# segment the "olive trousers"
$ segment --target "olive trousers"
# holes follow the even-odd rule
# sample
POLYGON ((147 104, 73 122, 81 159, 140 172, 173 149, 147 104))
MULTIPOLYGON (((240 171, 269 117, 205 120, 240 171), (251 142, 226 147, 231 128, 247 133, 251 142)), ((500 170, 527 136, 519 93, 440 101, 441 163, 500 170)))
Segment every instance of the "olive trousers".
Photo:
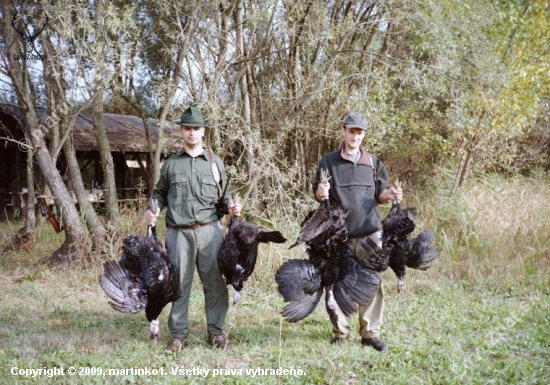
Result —
MULTIPOLYGON (((383 322, 384 302, 384 293, 382 282, 379 288, 371 302, 364 306, 359 306, 359 332, 362 338, 378 338, 380 334, 380 328, 383 322)), ((333 332, 334 336, 340 339, 348 339, 351 327, 351 317, 344 314, 335 302, 330 305, 334 310, 334 315, 331 319, 333 326, 333 332)), ((365 238, 371 238, 380 248, 382 244, 381 239, 381 230, 370 235, 359 238, 350 238, 349 240, 353 248, 353 255, 355 255, 355 250, 358 243, 365 238)))
POLYGON ((218 256, 223 241, 224 233, 219 221, 214 221, 207 225, 194 229, 168 228, 165 239, 167 253, 176 272, 175 283, 175 295, 168 321, 168 326, 173 338, 183 339, 187 337, 188 329, 188 318, 189 302, 195 268, 196 268, 203 287, 207 328, 208 333, 214 335, 222 335, 229 304, 227 287, 221 275, 218 265, 218 256))

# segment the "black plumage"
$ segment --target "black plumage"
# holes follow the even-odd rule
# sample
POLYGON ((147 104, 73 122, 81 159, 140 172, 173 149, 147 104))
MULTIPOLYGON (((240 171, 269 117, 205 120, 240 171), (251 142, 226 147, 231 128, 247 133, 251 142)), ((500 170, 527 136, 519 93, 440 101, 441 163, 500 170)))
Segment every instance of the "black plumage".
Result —
POLYGON ((437 258, 439 250, 434 244, 435 240, 435 235, 433 231, 429 230, 424 230, 414 238, 409 235, 415 230, 416 224, 416 210, 413 208, 401 209, 399 202, 394 202, 387 216, 383 221, 383 230, 382 239, 383 245, 382 250, 378 253, 385 253, 389 259, 389 266, 394 272, 398 279, 397 288, 398 292, 402 291, 404 287, 403 281, 407 267, 422 270, 426 270, 432 261, 437 258))
POLYGON ((275 276, 279 292, 287 303, 282 311, 282 315, 290 322, 298 322, 312 313, 318 304, 324 288, 326 291, 326 303, 329 316, 334 308, 332 301, 336 301, 344 314, 350 315, 357 311, 359 306, 367 304, 374 296, 381 282, 380 273, 370 269, 355 261, 352 257, 352 249, 347 237, 347 211, 341 206, 323 199, 318 209, 309 213, 301 224, 301 229, 297 241, 291 248, 301 243, 305 243, 307 247, 308 260, 302 259, 295 259, 287 261, 281 265, 275 276))
POLYGON ((389 253, 383 248, 378 247, 377 243, 369 238, 363 238, 359 243, 356 248, 355 255, 355 260, 362 265, 368 269, 378 272, 383 272, 388 268, 389 262, 389 253))
POLYGON ((417 237, 412 240, 412 242, 408 242, 409 250, 409 254, 406 265, 408 267, 420 270, 425 270, 430 267, 430 263, 438 257, 439 249, 434 245, 435 241, 435 233, 431 230, 427 229, 418 234, 417 237))
POLYGON ((267 231, 261 227, 247 221, 239 220, 237 216, 232 216, 230 222, 227 234, 224 238, 220 252, 218 256, 218 263, 221 274, 227 284, 231 284, 235 291, 234 298, 234 303, 238 302, 240 298, 240 294, 244 283, 253 272, 256 264, 258 251, 259 243, 283 243, 287 241, 280 231, 267 231))
MULTIPOLYGON (((287 261, 280 266, 275 277, 279 292, 287 303, 282 311, 282 315, 290 322, 297 322, 312 314, 319 302, 324 288, 326 292, 326 309, 333 323, 337 321, 335 310, 336 304, 347 317, 357 311, 359 306, 368 304, 374 297, 382 282, 381 273, 391 266, 399 279, 399 290, 401 290, 405 268, 426 269, 437 256, 438 250, 433 244, 436 235, 430 230, 423 231, 415 238, 409 237, 416 227, 416 210, 412 208, 402 209, 396 201, 384 221, 380 248, 376 242, 369 238, 364 239, 356 245, 354 255, 347 236, 347 211, 341 206, 324 199, 316 210, 309 212, 301 224, 301 228, 296 241, 290 248, 305 242, 309 259, 295 259, 287 261)), ((328 183, 330 177, 322 170, 320 183, 328 183)))
POLYGON ((416 238, 408 237, 404 242, 396 244, 390 248, 389 267, 393 270, 398 279, 397 289, 399 293, 403 290, 404 286, 403 280, 406 273, 406 267, 421 270, 425 270, 429 268, 432 261, 437 257, 439 250, 434 244, 435 238, 435 234, 430 230, 423 230, 416 238))
POLYGON ((320 203, 318 208, 309 212, 301 224, 301 228, 296 242, 289 247, 290 249, 302 243, 314 248, 314 249, 326 251, 328 257, 339 254, 341 249, 347 242, 347 211, 342 206, 335 204, 330 204, 329 200, 325 199, 320 203))
POLYGON ((164 307, 174 299, 173 268, 159 238, 157 237, 153 227, 149 227, 147 236, 131 236, 123 239, 123 253, 119 261, 105 261, 104 266, 104 272, 99 278, 99 283, 106 294, 113 300, 108 302, 115 310, 125 313, 137 313, 145 309, 146 318, 150 323, 151 339, 159 339, 159 327, 158 318, 164 307))
POLYGON ((301 259, 295 259, 284 262, 276 273, 275 279, 278 284, 279 291, 285 302, 290 302, 283 308, 282 315, 290 322, 296 322, 305 318, 311 314, 316 307, 322 296, 323 290, 321 279, 321 270, 312 261, 301 259))
MULTIPOLYGON (((354 259, 348 258, 344 265, 343 264, 339 279, 336 280, 332 286, 332 290, 335 300, 344 314, 348 316, 358 311, 359 305, 365 305, 373 299, 382 281, 380 273, 366 268, 357 263, 354 259)), ((329 305, 327 300, 327 306, 329 305)))
POLYGON ((411 233, 415 230, 416 224, 417 213, 415 208, 409 208, 403 209, 398 201, 394 201, 390 210, 382 222, 382 241, 385 246, 390 246, 390 245, 404 242, 411 233))

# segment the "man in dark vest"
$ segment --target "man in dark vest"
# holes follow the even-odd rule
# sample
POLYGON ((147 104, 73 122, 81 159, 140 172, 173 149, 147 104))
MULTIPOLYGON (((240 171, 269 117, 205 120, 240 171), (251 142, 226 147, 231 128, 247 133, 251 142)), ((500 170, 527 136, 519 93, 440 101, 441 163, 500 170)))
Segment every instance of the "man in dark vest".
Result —
MULTIPOLYGON (((402 194, 401 189, 389 188, 388 183, 388 175, 385 167, 378 158, 361 147, 361 143, 367 130, 367 121, 361 114, 352 114, 345 118, 341 131, 343 138, 343 142, 339 149, 326 155, 321 159, 313 186, 314 195, 317 200, 328 199, 332 202, 337 202, 349 211, 348 218, 348 236, 355 256, 355 249, 362 239, 369 237, 381 247, 381 216, 378 206, 395 199, 402 200, 402 194), (320 183, 321 169, 327 170, 331 178, 329 183, 320 183)), ((363 345, 372 347, 377 350, 382 352, 387 350, 387 344, 380 339, 380 328, 383 320, 384 300, 384 294, 382 284, 376 295, 370 303, 359 308, 359 322, 363 345)), ((349 317, 345 316, 336 304, 334 311, 336 318, 333 322, 334 343, 341 343, 349 337, 351 321, 349 317)))

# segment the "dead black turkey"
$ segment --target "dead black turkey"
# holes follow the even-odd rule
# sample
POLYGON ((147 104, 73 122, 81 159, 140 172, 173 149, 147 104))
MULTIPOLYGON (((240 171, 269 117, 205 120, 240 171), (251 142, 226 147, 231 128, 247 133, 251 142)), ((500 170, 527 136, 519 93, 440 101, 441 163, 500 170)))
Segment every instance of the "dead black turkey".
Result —
POLYGON ((241 220, 237 216, 232 216, 230 222, 227 233, 224 239, 218 258, 218 263, 221 274, 227 285, 231 284, 235 291, 234 296, 234 304, 239 301, 244 282, 248 279, 253 272, 257 261, 258 249, 260 243, 283 243, 287 241, 280 231, 268 231, 250 222, 241 220))
POLYGON ((104 266, 104 272, 99 278, 99 282, 103 290, 112 299, 109 303, 113 309, 123 313, 137 313, 144 310, 147 319, 150 323, 150 338, 156 340, 159 336, 159 325, 158 318, 164 307, 173 300, 173 268, 159 238, 157 237, 154 227, 149 226, 147 236, 131 236, 123 239, 123 253, 120 261, 105 261, 104 266))
POLYGON ((382 242, 387 246, 403 242, 416 228, 416 223, 417 213, 415 208, 407 208, 403 209, 398 201, 394 201, 386 217, 382 221, 382 242))
POLYGON ((301 228, 296 242, 288 248, 291 249, 299 244, 303 243, 318 250, 325 250, 329 256, 332 254, 338 254, 347 243, 347 211, 342 206, 335 204, 330 204, 329 199, 323 199, 318 208, 309 212, 301 224, 301 228))
POLYGON ((424 230, 414 238, 409 235, 415 230, 416 224, 416 210, 413 208, 402 209, 396 200, 383 222, 382 245, 382 251, 378 249, 377 253, 386 253, 389 259, 389 266, 394 272, 398 279, 397 288, 398 292, 402 291, 404 287, 403 279, 406 273, 406 267, 422 270, 426 270, 437 256, 439 251, 434 244, 435 238, 435 234, 430 230, 424 230))
POLYGON ((336 301, 343 313, 349 316, 358 310, 358 306, 367 304, 373 298, 381 283, 380 273, 363 266, 352 259, 350 252, 345 252, 339 257, 327 258, 324 253, 308 248, 309 259, 291 259, 282 264, 278 270, 275 277, 278 286, 278 290, 287 304, 280 313, 290 322, 297 322, 309 316, 316 308, 325 289, 327 310, 330 316, 333 310, 332 301, 336 301))
POLYGON ((337 303, 345 315, 350 315, 357 311, 359 306, 367 304, 374 296, 381 283, 380 272, 358 262, 352 258, 352 250, 347 237, 347 211, 341 206, 326 199, 320 203, 319 208, 309 213, 301 224, 301 228, 297 242, 291 248, 302 242, 306 244, 307 248, 308 259, 292 259, 282 264, 276 273, 275 279, 278 285, 278 290, 287 304, 282 311, 282 315, 290 322, 297 322, 305 318, 313 312, 318 304, 325 289, 327 310, 330 317, 334 308, 333 301, 337 303))

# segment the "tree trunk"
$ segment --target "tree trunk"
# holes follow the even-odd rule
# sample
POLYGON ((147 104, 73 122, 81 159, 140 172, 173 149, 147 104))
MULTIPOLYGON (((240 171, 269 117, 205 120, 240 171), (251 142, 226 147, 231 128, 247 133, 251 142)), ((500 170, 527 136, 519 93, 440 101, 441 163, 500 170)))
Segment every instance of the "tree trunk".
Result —
POLYGON ((472 163, 475 159, 476 152, 476 148, 483 142, 484 138, 482 132, 481 127, 485 114, 486 116, 486 111, 484 108, 479 115, 477 121, 473 137, 471 137, 465 146, 465 154, 462 158, 459 164, 459 167, 457 171, 457 178, 455 178, 455 183, 451 191, 454 191, 456 187, 461 188, 463 187, 467 179, 472 163))
MULTIPOLYGON (((91 233, 94 244, 94 248, 100 252, 105 249, 105 230, 102 223, 89 200, 89 194, 86 190, 82 179, 78 162, 74 148, 72 137, 70 134, 63 144, 63 149, 65 156, 69 173, 70 180, 80 207, 80 211, 83 215, 90 233, 91 233)), ((72 129, 72 123, 69 127, 65 127, 65 130, 72 129)))
POLYGON ((28 192, 25 205, 26 209, 24 214, 25 216, 25 225, 16 233, 14 237, 9 243, 9 248, 13 250, 22 251, 29 251, 33 249, 36 243, 35 233, 36 221, 34 200, 35 196, 34 192, 33 163, 32 151, 27 151, 26 183, 28 192))
POLYGON ((35 197, 33 159, 32 152, 28 151, 27 153, 26 166, 26 177, 28 194, 27 195, 27 205, 26 203, 27 210, 25 224, 25 234, 32 234, 35 229, 36 220, 35 211, 35 197))
POLYGON ((238 48, 238 52, 241 56, 243 68, 240 72, 241 77, 239 83, 240 84, 242 113, 244 122, 245 139, 244 143, 248 161, 248 175, 249 185, 243 197, 243 205, 251 197, 254 201, 256 188, 255 166, 254 147, 254 138, 251 131, 251 116, 250 99, 248 91, 246 71, 247 73, 247 66, 244 43, 243 20, 243 0, 238 0, 236 6, 235 22, 236 26, 236 37, 238 48))
POLYGON ((117 193, 116 188, 114 163, 106 133, 104 122, 103 107, 103 97, 101 91, 96 94, 93 105, 93 124, 96 135, 97 143, 100 156, 103 175, 103 182, 105 205, 107 220, 110 222, 114 220, 117 216, 118 212, 117 193))
MULTIPOLYGON (((89 249, 86 242, 86 232, 74 204, 64 204, 62 212, 62 222, 64 226, 66 238, 62 246, 56 251, 52 255, 47 261, 48 265, 65 268, 89 255, 89 249)), ((57 202, 73 202, 68 190, 63 182, 62 178, 45 146, 43 139, 36 138, 32 143, 37 149, 35 156, 42 173, 50 188, 57 202)), ((35 137, 38 129, 31 127, 36 127, 36 123, 29 127, 30 135, 35 137)))
POLYGON ((465 182, 466 182, 467 176, 469 172, 471 161, 472 163, 472 151, 468 148, 464 157, 460 165, 460 170, 457 188, 461 188, 463 187, 465 182))
MULTIPOLYGON (((92 111, 93 121, 93 125, 96 136, 101 162, 103 174, 103 178, 104 197, 107 220, 111 222, 118 216, 118 207, 114 165, 109 143, 107 137, 104 123, 103 106, 103 84, 106 80, 104 77, 104 62, 96 63, 95 83, 97 87, 97 91, 93 101, 92 111)), ((104 48, 105 44, 103 36, 105 36, 103 14, 103 2, 100 0, 95 0, 96 16, 97 45, 99 50, 99 57, 104 56, 104 48)), ((94 239, 98 239, 94 233, 94 239)), ((89 228, 93 232, 96 230, 89 228)))
MULTIPOLYGON (((41 125, 36 111, 35 100, 31 93, 25 80, 29 75, 25 60, 21 63, 14 58, 20 55, 20 44, 10 23, 4 23, 4 35, 8 60, 8 75, 11 79, 19 101, 25 123, 25 132, 32 145, 37 163, 57 202, 66 202, 71 201, 71 197, 65 185, 59 172, 56 168, 55 162, 48 151, 44 137, 44 132, 48 130, 45 126, 41 125)), ((67 267, 89 253, 86 244, 86 233, 75 206, 71 204, 66 206, 62 213, 62 218, 65 225, 65 241, 61 247, 51 255, 47 262, 51 266, 67 267)), ((10 6, 10 0, 3 0, 3 8, 7 10, 10 6)))

